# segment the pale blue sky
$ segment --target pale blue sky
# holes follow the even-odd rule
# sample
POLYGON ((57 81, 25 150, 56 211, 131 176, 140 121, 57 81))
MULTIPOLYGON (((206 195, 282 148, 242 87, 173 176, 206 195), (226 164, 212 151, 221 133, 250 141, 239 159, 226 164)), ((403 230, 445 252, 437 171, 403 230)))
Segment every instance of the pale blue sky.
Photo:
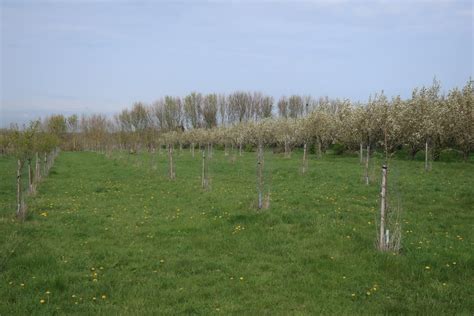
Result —
POLYGON ((435 75, 440 80, 444 90, 463 85, 473 73, 473 6, 471 1, 432 0, 348 1, 343 0, 281 1, 20 1, 1 1, 1 96, 0 127, 14 121, 20 123, 52 113, 115 113, 137 101, 150 103, 167 94, 182 96, 192 91, 226 93, 241 89, 262 91, 275 97, 296 93, 346 98, 363 101, 371 94, 384 89, 387 95, 410 96, 412 87, 430 84, 435 75))

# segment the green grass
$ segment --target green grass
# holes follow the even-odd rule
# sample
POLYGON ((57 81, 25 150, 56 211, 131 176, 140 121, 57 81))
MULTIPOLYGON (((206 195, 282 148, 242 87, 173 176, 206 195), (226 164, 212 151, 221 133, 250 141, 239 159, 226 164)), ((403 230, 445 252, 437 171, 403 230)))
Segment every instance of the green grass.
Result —
POLYGON ((204 192, 200 186, 200 158, 193 159, 187 150, 180 155, 176 152, 176 181, 166 179, 166 156, 157 154, 155 169, 148 153, 130 157, 116 155, 113 160, 96 153, 61 153, 49 177, 41 183, 37 197, 28 199, 29 217, 23 224, 15 221, 15 163, 11 158, 0 157, 0 232, 0 314, 117 314, 352 314, 399 313, 442 314, 471 314, 474 310, 474 261, 473 257, 474 205, 474 164, 433 162, 433 171, 423 172, 423 162, 393 160, 390 165, 389 183, 392 200, 401 199, 403 207, 403 248, 400 255, 375 251, 376 227, 375 222, 379 201, 379 161, 373 161, 371 186, 365 186, 362 180, 363 170, 356 157, 337 157, 329 155, 320 160, 310 159, 308 174, 299 174, 301 154, 296 152, 290 160, 267 152, 265 162, 267 186, 271 191, 271 209, 256 212, 255 153, 246 153, 233 164, 218 150, 210 164, 213 189, 204 192))

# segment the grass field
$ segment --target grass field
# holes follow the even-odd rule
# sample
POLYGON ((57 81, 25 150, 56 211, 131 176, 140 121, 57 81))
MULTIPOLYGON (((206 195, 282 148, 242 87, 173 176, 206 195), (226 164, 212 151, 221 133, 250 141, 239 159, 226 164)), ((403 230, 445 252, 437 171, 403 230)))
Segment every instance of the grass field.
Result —
POLYGON ((395 160, 390 163, 389 184, 392 196, 401 199, 403 207, 403 247, 401 254, 379 253, 375 248, 376 230, 375 221, 379 203, 379 162, 374 162, 372 185, 366 186, 362 180, 363 170, 356 157, 339 157, 328 155, 321 160, 310 159, 308 174, 300 175, 301 154, 295 153, 290 160, 267 152, 265 162, 267 185, 271 192, 271 209, 256 212, 255 153, 246 153, 233 164, 218 150, 210 163, 211 191, 203 191, 200 186, 201 160, 186 151, 176 157, 176 181, 169 181, 166 176, 166 155, 158 155, 155 162, 146 154, 129 157, 117 155, 112 159, 96 153, 61 153, 48 178, 39 185, 39 195, 28 200, 30 218, 22 224, 15 220, 15 161, 0 156, 0 251, 0 314, 97 314, 319 314, 373 314, 377 313, 470 314, 474 313, 474 163, 434 163, 432 172, 423 172, 423 162, 395 160))

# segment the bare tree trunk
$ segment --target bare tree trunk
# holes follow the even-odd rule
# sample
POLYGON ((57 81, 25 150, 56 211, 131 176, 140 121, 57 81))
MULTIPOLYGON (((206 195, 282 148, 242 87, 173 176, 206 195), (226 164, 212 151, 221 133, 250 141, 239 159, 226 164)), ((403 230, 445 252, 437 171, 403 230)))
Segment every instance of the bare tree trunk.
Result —
POLYGON ((360 164, 364 163, 363 162, 363 144, 364 143, 360 142, 360 164))
POLYGON ((379 247, 379 251, 380 249, 382 251, 387 249, 388 241, 388 230, 387 232, 385 231, 386 217, 386 199, 387 177, 387 166, 383 164, 382 169, 382 173, 381 196, 380 219, 379 247))
POLYGON ((194 159, 195 155, 195 144, 193 143, 191 143, 192 156, 194 159))
POLYGON ((228 150, 228 146, 227 141, 224 146, 225 146, 224 150, 225 148, 225 156, 228 156, 229 155, 228 150))
POLYGON ((284 147, 285 153, 285 157, 288 158, 289 156, 289 149, 288 142, 285 138, 284 147))
POLYGON ((210 146, 209 159, 212 159, 213 157, 213 144, 211 141, 210 146))
POLYGON ((45 151, 44 155, 43 172, 44 176, 48 175, 47 174, 47 154, 45 151))
POLYGON ((365 175, 366 185, 369 185, 369 168, 370 150, 370 145, 368 142, 367 147, 366 157, 365 170, 365 175))
POLYGON ((208 168, 206 156, 206 150, 203 150, 202 153, 202 188, 204 189, 208 189, 209 180, 208 179, 208 168))
POLYGON ((36 151, 35 164, 35 181, 36 185, 40 180, 41 178, 40 169, 40 165, 39 156, 37 152, 36 151))
POLYGON ((231 146, 231 156, 232 154, 231 160, 232 164, 234 164, 236 159, 236 156, 234 148, 234 143, 232 143, 231 146))
POLYGON ((28 161, 28 177, 29 189, 29 193, 32 194, 34 193, 33 181, 33 177, 31 163, 31 158, 29 158, 28 161))
POLYGON ((172 144, 168 144, 168 149, 169 167, 169 178, 171 179, 175 179, 175 174, 173 162, 173 146, 172 144))
POLYGON ((240 141, 239 146, 239 156, 242 156, 242 144, 240 141))
POLYGON ((322 157, 322 142, 320 138, 318 138, 318 158, 321 159, 322 157))
POLYGON ((202 188, 205 188, 205 158, 206 160, 205 150, 203 150, 202 153, 202 177, 201 175, 202 188))
POLYGON ((425 171, 428 171, 429 170, 428 159, 428 140, 426 140, 425 143, 425 171))
POLYGON ((257 159, 257 177, 258 197, 258 209, 262 209, 263 205, 263 151, 262 144, 260 143, 258 144, 257 159))
POLYGON ((22 200, 22 196, 21 177, 21 169, 22 165, 20 160, 18 158, 17 165, 17 205, 16 216, 19 218, 23 218, 24 214, 23 213, 22 200))
POLYGON ((305 174, 307 166, 307 144, 305 141, 304 145, 303 160, 302 173, 305 174))

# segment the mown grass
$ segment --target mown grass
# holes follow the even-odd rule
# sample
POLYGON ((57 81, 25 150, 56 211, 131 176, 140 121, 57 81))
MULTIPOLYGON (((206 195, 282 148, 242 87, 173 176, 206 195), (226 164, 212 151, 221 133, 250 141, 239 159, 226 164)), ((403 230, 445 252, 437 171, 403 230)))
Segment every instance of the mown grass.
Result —
POLYGON ((400 255, 375 251, 376 228, 375 222, 379 201, 378 161, 373 162, 371 186, 365 186, 362 180, 363 170, 356 157, 327 156, 320 160, 310 159, 308 174, 300 175, 301 155, 297 152, 290 160, 267 152, 265 161, 266 185, 271 192, 271 208, 261 212, 255 211, 255 153, 246 153, 233 163, 218 150, 210 162, 211 190, 203 191, 200 186, 201 160, 186 151, 175 156, 177 180, 169 181, 166 176, 167 162, 164 153, 153 159, 149 154, 104 156, 96 153, 61 153, 48 178, 41 183, 38 196, 28 200, 29 218, 22 224, 14 219, 14 160, 0 156, 0 229, 2 235, 0 265, 0 314, 142 314, 369 314, 379 313, 470 314, 474 311, 474 262, 473 258, 474 204, 474 165, 470 163, 434 163, 432 172, 423 172, 423 162, 394 160, 390 164, 389 184, 392 201, 401 200, 403 208, 403 248, 400 255))

